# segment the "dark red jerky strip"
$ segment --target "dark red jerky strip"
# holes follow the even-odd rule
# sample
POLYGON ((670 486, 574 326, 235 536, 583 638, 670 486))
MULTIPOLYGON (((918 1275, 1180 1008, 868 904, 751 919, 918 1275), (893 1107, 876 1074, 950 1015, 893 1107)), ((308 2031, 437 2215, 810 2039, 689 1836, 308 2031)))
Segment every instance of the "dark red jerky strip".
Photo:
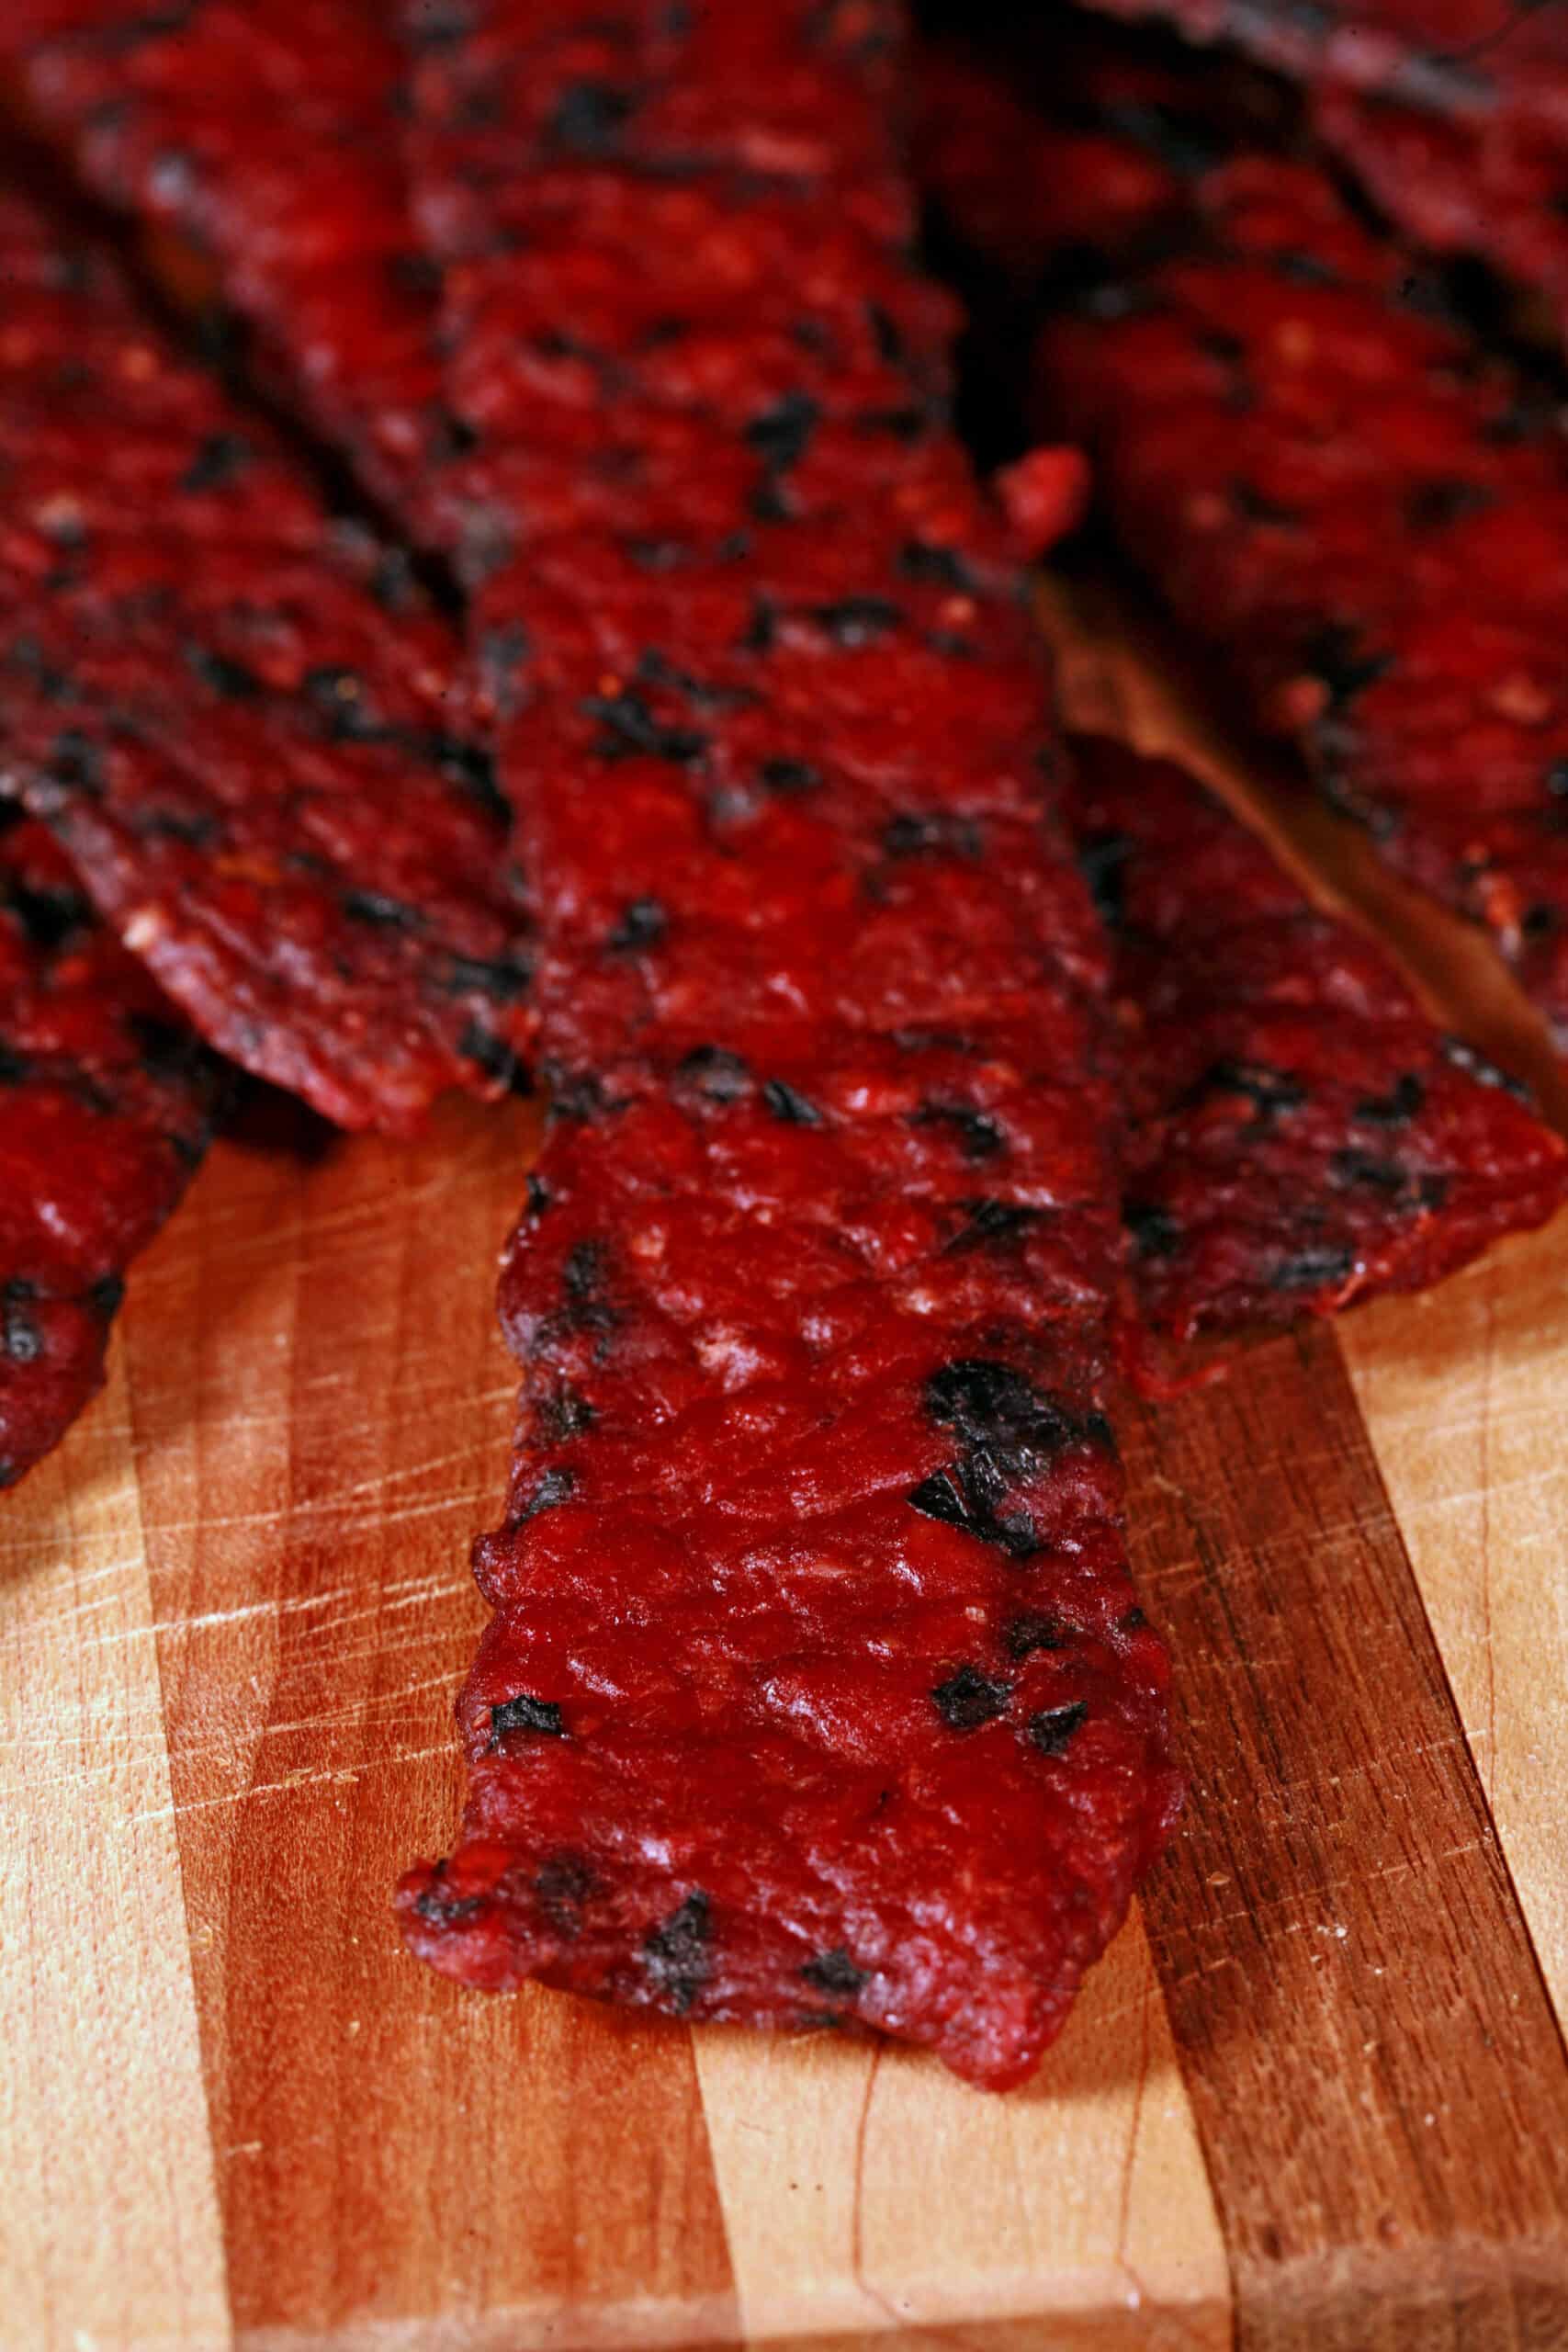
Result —
POLYGON ((1203 1330, 1278 1325, 1385 1292, 1423 1288, 1468 1261, 1495 1238, 1544 1221, 1568 1195, 1568 1152, 1512 1084, 1470 1048, 1434 1028, 1383 952, 1359 930, 1314 908, 1262 842, 1180 768, 1100 739, 1079 739, 1069 814, 1081 864, 1115 942, 1113 989, 1122 1043, 1126 1216, 1143 1319, 1179 1340, 1203 1330))
POLYGON ((1171 1818, 1163 1651, 1136 1611, 1122 1559, 1120 1476, 1100 1408, 1118 1241, 1106 1150, 1112 1104, 1095 1060, 1103 960, 1088 904, 1043 820, 1048 707, 1019 590, 942 421, 947 325, 893 251, 908 203, 867 93, 866 12, 773 4, 747 11, 615 11, 616 72, 565 7, 473 7, 422 74, 429 220, 455 219, 467 258, 449 276, 474 472, 510 542, 506 567, 479 582, 475 628, 504 692, 503 767, 521 779, 524 852, 544 884, 539 1001, 556 1114, 502 1276, 502 1317, 525 1374, 509 1518, 475 1555, 495 1616, 460 1708, 473 1776, 461 1849, 406 1879, 399 1904, 413 1950, 464 1981, 501 1987, 526 1978, 699 2018, 881 2028, 993 2086, 1020 2080, 1053 2034, 1171 1818), (615 394, 498 375, 490 402, 466 326, 536 316, 627 368, 615 394), (491 187, 445 110, 477 76, 500 96, 494 140, 529 166, 535 119, 607 125, 604 141, 491 187), (634 240, 626 220, 680 195, 699 233, 634 240), (625 328, 661 301, 667 334, 625 328), (487 246, 492 197, 508 251, 487 246))
POLYGON ((448 1086, 493 1094, 513 1080, 530 1033, 519 887, 506 854, 506 807, 465 732, 457 641, 411 592, 402 566, 335 524, 265 429, 163 344, 107 261, 62 239, 36 209, 10 198, 0 209, 6 311, 0 344, 0 705, 5 776, 64 843, 100 909, 210 1043, 344 1124, 406 1127, 448 1086))
POLYGON ((107 1342, 125 1270, 174 1209, 204 1150, 223 1088, 220 1065, 200 1047, 141 967, 96 920, 65 858, 43 827, 0 804, 0 1487, 11 1485, 54 1444, 101 1385, 107 1342))
MULTIPOLYGON (((1371 827, 1386 859, 1408 878, 1484 925, 1562 1040, 1568 1036, 1568 711, 1559 650, 1568 602, 1568 473, 1555 407, 1440 311, 1405 251, 1368 235, 1311 160, 1280 160, 1240 142, 1224 161, 1174 164, 1171 132, 1189 85, 1178 82, 1154 142, 1136 126, 1104 132, 1137 168, 1144 195, 1130 214, 1123 180, 1108 172, 1099 273, 1047 326, 1039 345, 1040 407, 1049 430, 1080 435, 1120 534, 1179 614, 1223 651, 1262 722, 1298 740, 1325 795, 1371 827)), ((1068 244, 1081 256, 1092 181, 1078 176, 1063 212, 1068 244)), ((1081 118, 1061 131, 1041 119, 1042 156, 1081 153, 1081 118)), ((1053 221, 1043 210, 1038 255, 1049 266, 1053 221)))
POLYGON ((398 104, 405 61, 394 29, 373 0, 11 0, 0 16, 0 63, 35 123, 66 148, 84 176, 108 201, 172 229, 200 250, 216 274, 222 300, 257 332, 259 356, 285 395, 328 441, 346 451, 367 489, 417 524, 423 469, 446 439, 434 343, 434 295, 430 267, 412 239, 398 148, 398 104))
POLYGON ((1506 6, 1506 0, 1375 1, 1369 6, 1257 5, 1257 0, 1103 0, 1114 14, 1169 17, 1200 40, 1226 40, 1309 85, 1314 125, 1325 142, 1356 171, 1400 230, 1442 251, 1476 254, 1517 282, 1548 296, 1560 333, 1568 321, 1568 25, 1558 6, 1506 6))

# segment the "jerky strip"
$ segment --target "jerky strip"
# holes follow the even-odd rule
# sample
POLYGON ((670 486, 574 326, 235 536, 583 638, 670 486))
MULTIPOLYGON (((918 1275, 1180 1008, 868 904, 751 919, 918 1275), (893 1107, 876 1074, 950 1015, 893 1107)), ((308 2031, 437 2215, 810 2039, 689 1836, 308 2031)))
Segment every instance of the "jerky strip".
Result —
POLYGON ((1081 864, 1115 941, 1114 984, 1125 1117, 1125 1206, 1141 1311, 1152 1327, 1184 1340, 1199 1330, 1278 1325, 1385 1292, 1424 1288, 1470 1261, 1496 1238, 1542 1223, 1568 1194, 1568 1152, 1509 1081, 1467 1046, 1435 1030, 1384 953, 1352 925, 1315 910, 1262 842, 1179 767, 1097 738, 1078 740, 1070 814, 1081 864))
POLYGON ((141 967, 96 920, 63 856, 44 828, 0 804, 0 1488, 10 1485, 48 1451, 102 1385, 107 1337, 127 1268, 175 1207, 205 1148, 223 1089, 220 1067, 195 1040, 141 967))
POLYGON ((30 203, 0 202, 0 259, 8 288, 0 356, 0 747, 6 783, 51 824, 104 913, 209 1041, 250 1069, 298 1091, 342 1125, 405 1127, 447 1086, 492 1094, 514 1080, 529 1031, 519 886, 505 854, 506 806, 462 729, 456 639, 412 595, 402 566, 333 522, 266 430, 164 345, 107 260, 64 237, 30 203))
POLYGON ((1231 40, 1255 57, 1307 83, 1314 127, 1326 144, 1355 170, 1399 229, 1442 252, 1476 255, 1517 283, 1547 296, 1560 334, 1568 325, 1568 20, 1559 6, 1506 6, 1506 0, 1371 0, 1371 4, 1296 6, 1290 0, 1099 0, 1118 16, 1167 16, 1198 40, 1231 40))
POLYGON ((1121 1544, 1121 1480, 1100 1406, 1117 1239, 1106 1152, 1111 1102, 1093 1057, 1103 971, 1086 898, 1042 823, 1048 705, 1018 593, 936 403, 946 381, 945 328, 896 247, 908 201, 887 151, 862 9, 623 10, 615 21, 491 0, 423 76, 429 218, 460 218, 466 268, 452 279, 454 369, 509 553, 477 595, 478 643, 525 639, 502 757, 526 775, 525 852, 546 887, 539 999, 556 1112, 502 1277, 502 1319, 525 1372, 511 1510, 475 1557, 495 1615, 459 1707, 473 1777, 460 1851, 409 1874, 399 1902, 412 1949, 463 1981, 499 1988, 527 1978, 696 2018, 882 2028, 997 2087, 1028 2072, 1163 1839, 1172 1809, 1162 1649, 1134 1607, 1121 1544), (580 377, 538 398, 498 371, 544 321, 615 369, 614 396, 580 377), (477 81, 493 95, 494 183, 463 138, 462 92, 477 81), (616 451, 613 503, 576 461, 581 448, 616 451), (490 396, 474 353, 499 321, 490 396))
MULTIPOLYGON (((1047 325, 1038 346, 1040 406, 1053 434, 1066 426, 1089 446, 1101 492, 1124 540, 1181 616, 1223 651, 1259 720, 1298 741, 1325 797, 1371 828, 1383 857, 1407 878, 1484 925, 1561 1039, 1568 1040, 1568 711, 1559 650, 1568 602, 1568 471, 1556 410, 1441 310, 1406 253, 1367 233, 1314 163, 1261 153, 1243 136, 1225 153, 1178 141, 1187 85, 1177 80, 1159 117, 1102 116, 1095 175, 1077 174, 1055 247, 1049 157, 1082 161, 1085 94, 1066 124, 1041 119, 1037 259, 1048 274, 1071 249, 1079 292, 1047 325)), ((1010 115, 1017 100, 999 84, 995 103, 1010 115)))
POLYGON ((140 0, 9 0, 0 22, 0 62, 33 121, 67 149, 85 177, 107 200, 175 232, 207 258, 225 303, 256 331, 259 357, 284 394, 328 441, 345 451, 369 491, 402 514, 416 514, 423 469, 446 434, 434 344, 434 301, 429 266, 414 248, 397 149, 397 113, 404 56, 384 11, 363 0, 186 0, 172 9, 140 0))

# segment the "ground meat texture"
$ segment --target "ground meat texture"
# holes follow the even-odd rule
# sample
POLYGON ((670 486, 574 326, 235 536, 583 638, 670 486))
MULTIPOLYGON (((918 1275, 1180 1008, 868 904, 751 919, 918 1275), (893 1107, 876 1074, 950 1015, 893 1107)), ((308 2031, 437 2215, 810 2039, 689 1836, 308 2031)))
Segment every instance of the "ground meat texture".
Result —
MULTIPOLYGON (((1100 492, 1123 538, 1180 616, 1214 644, 1263 725, 1295 737, 1325 797, 1369 826, 1383 856, 1407 878, 1484 925, 1562 1040, 1568 1040, 1568 715, 1560 649, 1568 596, 1568 462, 1556 406, 1448 313, 1405 251, 1368 232, 1311 157, 1266 153, 1244 136, 1181 170, 1173 164, 1169 119, 1184 100, 1179 84, 1165 118, 1106 120, 1100 141, 1126 168, 1076 177, 1061 216, 1065 253, 1096 249, 1097 265, 1046 325, 1038 347, 1039 423, 1054 437, 1065 428, 1088 444, 1100 492), (1107 192, 1098 233, 1088 217, 1097 185, 1107 192), (1133 172, 1144 194, 1131 219, 1124 193, 1133 172)), ((1043 112, 1034 188, 1050 189, 1049 154, 1078 156, 1085 138, 1081 100, 1061 125, 1043 112)), ((1048 273, 1054 223, 1042 193, 1036 260, 1048 273)))
POLYGON ((1568 1196, 1568 1150, 1495 1069, 1434 1027, 1381 948, 1348 922, 1318 911, 1256 836, 1180 768, 1098 738, 1077 742, 1070 817, 1082 866, 1115 938, 1114 992, 1122 1047, 1127 1219, 1141 1317, 1179 1340, 1201 1330, 1278 1325, 1382 1292, 1422 1288, 1466 1262, 1495 1238, 1541 1223, 1568 1196))
POLYGON ((423 469, 446 435, 433 338, 434 301, 430 267, 412 239, 397 148, 397 111, 404 56, 385 12, 367 0, 190 0, 172 8, 145 0, 13 0, 0 21, 0 63, 31 118, 107 199, 172 230, 204 256, 222 301, 256 330, 257 354, 279 389, 329 441, 346 451, 369 491, 416 520, 423 469))
POLYGON ((1477 255, 1516 282, 1546 297, 1560 334, 1568 323, 1568 26, 1559 6, 1507 5, 1506 0, 1372 0, 1371 6, 1258 5, 1258 0, 1102 0, 1116 15, 1169 17, 1199 40, 1227 40, 1306 84, 1316 133, 1358 175, 1399 229, 1443 251, 1477 255))
POLYGON ((209 1040, 248 1069, 294 1090, 342 1125, 406 1127, 448 1086, 494 1095, 515 1080, 529 1031, 521 889, 506 851, 507 813, 488 763, 465 735, 457 645, 372 543, 332 522, 309 481, 262 426, 160 340, 105 259, 66 240, 29 203, 0 203, 0 264, 6 279, 6 334, 0 341, 0 781, 47 819, 101 910, 209 1040))
POLYGON ((525 1379, 508 1516, 475 1555, 494 1617, 459 1708, 473 1777, 460 1850, 408 1876, 399 1904, 412 1949, 463 1981, 498 1988, 527 1978, 699 2019, 883 2029, 999 2087, 1028 2073, 1161 1842, 1173 1809, 1162 1647, 1130 1611, 1116 1459, 1100 1408, 1118 1238, 1107 1148, 1113 1110, 1100 1057, 1104 952, 1045 805, 1056 745, 1019 587, 944 423, 948 320, 901 257, 911 213, 881 113, 889 55, 872 11, 774 1, 739 12, 481 4, 420 73, 424 216, 450 258, 452 375, 476 440, 465 479, 502 534, 497 568, 474 565, 476 647, 515 632, 528 646, 501 741, 503 770, 529 777, 520 826, 541 897, 539 1006, 555 1114, 502 1278, 502 1317, 525 1379), (614 364, 612 395, 589 366, 519 374, 531 322, 614 364), (470 155, 461 99, 479 85, 495 105, 470 155))
POLYGON ((144 971, 96 919, 66 860, 43 827, 0 804, 0 1487, 8 1487, 48 1451, 102 1384, 107 1336, 127 1267, 174 1209, 204 1150, 222 1091, 220 1067, 197 1043, 144 971))

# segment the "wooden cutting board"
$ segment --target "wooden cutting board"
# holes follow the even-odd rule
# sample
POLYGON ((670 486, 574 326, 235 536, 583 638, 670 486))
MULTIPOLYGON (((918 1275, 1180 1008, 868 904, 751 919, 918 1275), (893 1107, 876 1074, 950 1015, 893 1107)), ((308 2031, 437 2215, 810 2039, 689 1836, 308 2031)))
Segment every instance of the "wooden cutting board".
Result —
MULTIPOLYGON (((107 1392, 55 1457, 0 1508, 0 2345, 6 2352, 592 2352, 617 2346, 845 2346, 896 2334, 919 2352, 1259 2346, 1300 2352, 1540 2352, 1568 2344, 1568 1583, 1561 1570, 1568 1509, 1568 1219, 1416 1301, 1390 1302, 1253 1353, 1227 1383, 1121 1416, 1142 1596, 1172 1641, 1190 1802, 1182 1833, 1032 2087, 996 2100, 903 2052, 627 2020, 561 1996, 460 1993, 402 1956, 387 1898, 403 1863, 449 1839, 460 1797, 450 1702, 482 1621, 465 1555, 502 1497, 513 1378, 491 1317, 491 1266, 519 1198, 535 1116, 453 1107, 420 1145, 323 1141, 303 1119, 223 1144, 131 1285, 107 1392)), ((1067 647, 1079 713, 1111 701, 1145 741, 1192 729, 1156 679, 1078 628, 1067 647)), ((1527 1063, 1540 1048, 1507 992, 1483 975, 1481 1025, 1527 1063)), ((1457 968, 1418 923, 1416 959, 1457 968)))

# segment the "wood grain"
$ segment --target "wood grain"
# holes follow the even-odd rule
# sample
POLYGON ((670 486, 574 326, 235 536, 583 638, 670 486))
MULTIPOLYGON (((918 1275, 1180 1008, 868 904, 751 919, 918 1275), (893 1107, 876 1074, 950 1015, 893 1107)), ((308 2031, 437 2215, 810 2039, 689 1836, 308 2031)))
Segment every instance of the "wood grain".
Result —
POLYGON ((1235 2272, 1241 2343, 1276 2352, 1403 2352, 1404 2346, 1521 2347, 1568 2341, 1568 2064, 1425 1612, 1329 1330, 1257 1350, 1235 1376, 1159 1408, 1127 1407, 1119 1419, 1134 1482, 1134 1572, 1179 1661, 1178 1693, 1191 1779, 1189 1826, 1146 1892, 1145 1912, 1235 2272))
POLYGON ((0 2341, 17 2351, 111 2352, 144 2345, 217 2352, 230 2341, 224 2268, 153 1641, 148 1573, 129 1447, 124 1384, 116 1376, 62 1451, 29 1476, 24 1500, 0 1519, 0 2008, 7 2041, 0 2075, 0 2143, 6 2158, 0 2204, 0 2341))
POLYGON ((1230 2340, 1226 2258, 1145 1939, 1134 1918, 1093 1974, 1063 2038, 1028 2089, 1001 2102, 971 2090, 916 2053, 820 2040, 804 2046, 716 2031, 697 2036, 697 2062, 747 2339, 755 2342, 915 2328, 974 2348, 1010 2344, 1049 2279, 1054 2346, 1156 2346, 1174 2352, 1216 2352, 1230 2340))
POLYGON ((1568 1582, 1562 1572, 1568 1520, 1568 1453, 1562 1442, 1568 1392, 1568 1219, 1507 1246, 1428 1296, 1348 1317, 1339 1336, 1362 1416, 1403 1532, 1431 1625, 1558 2016, 1568 2025, 1568 1869, 1564 1865, 1563 1791, 1568 1788, 1568 1582))

